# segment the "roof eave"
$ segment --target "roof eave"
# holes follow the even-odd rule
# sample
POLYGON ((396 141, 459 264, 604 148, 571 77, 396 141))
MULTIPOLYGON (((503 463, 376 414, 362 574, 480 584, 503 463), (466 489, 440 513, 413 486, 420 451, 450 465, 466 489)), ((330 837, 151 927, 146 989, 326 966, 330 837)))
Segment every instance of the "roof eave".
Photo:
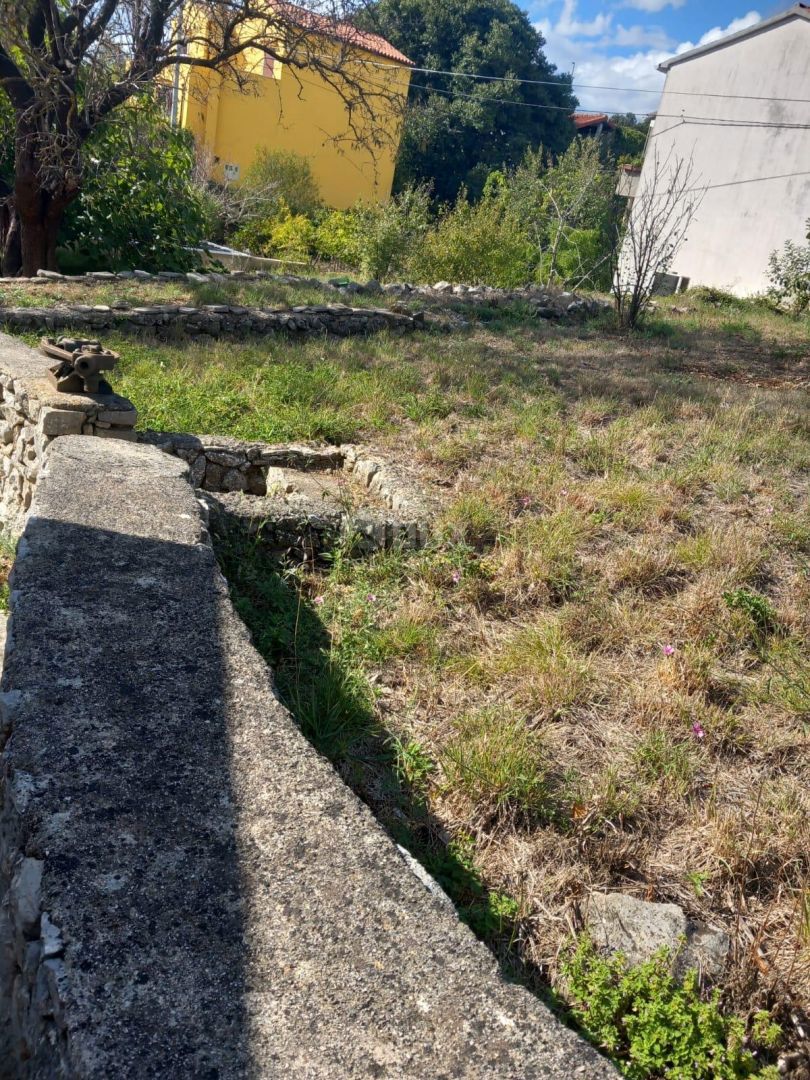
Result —
POLYGON ((670 58, 657 65, 657 70, 665 74, 675 65, 712 51, 761 32, 781 23, 797 17, 810 21, 810 7, 802 3, 798 3, 780 13, 734 33, 670 58))

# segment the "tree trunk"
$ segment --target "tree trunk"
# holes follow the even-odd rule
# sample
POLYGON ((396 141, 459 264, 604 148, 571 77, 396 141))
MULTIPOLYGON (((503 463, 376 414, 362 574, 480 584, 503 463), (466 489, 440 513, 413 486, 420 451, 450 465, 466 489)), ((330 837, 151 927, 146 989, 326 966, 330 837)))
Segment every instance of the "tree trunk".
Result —
POLYGON ((33 177, 20 177, 15 184, 15 205, 20 224, 21 254, 21 267, 23 276, 34 277, 39 269, 57 270, 56 255, 57 240, 65 210, 71 199, 64 193, 54 194, 43 190, 33 177))
POLYGON ((19 219, 10 199, 0 209, 0 272, 3 276, 12 277, 18 274, 22 265, 21 242, 19 219))
MULTIPOLYGON (((21 272, 23 276, 34 277, 39 269, 58 270, 56 259, 57 240, 66 208, 78 193, 78 187, 69 182, 52 188, 43 186, 40 178, 43 173, 42 163, 37 159, 36 149, 38 142, 37 133, 21 123, 17 130, 15 153, 15 171, 13 207, 18 224, 19 234, 21 272)), ((73 171, 67 162, 64 169, 65 178, 70 177, 73 171)))

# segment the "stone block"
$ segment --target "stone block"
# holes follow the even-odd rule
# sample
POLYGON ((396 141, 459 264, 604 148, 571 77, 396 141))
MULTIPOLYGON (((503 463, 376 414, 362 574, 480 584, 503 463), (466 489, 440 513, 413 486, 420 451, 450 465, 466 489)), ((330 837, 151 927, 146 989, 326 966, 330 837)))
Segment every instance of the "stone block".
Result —
POLYGON ((108 423, 114 426, 123 427, 134 427, 137 420, 137 413, 136 409, 122 410, 106 409, 99 412, 96 417, 97 422, 108 423))
POLYGON ((11 913, 16 925, 26 938, 31 939, 38 935, 41 904, 41 891, 43 864, 41 860, 26 857, 22 859, 13 877, 9 893, 11 913))
POLYGON ((87 418, 85 413, 81 411, 44 407, 41 414, 40 421, 42 432, 49 436, 58 436, 76 434, 80 434, 87 418))
POLYGON ((593 893, 590 898, 588 914, 588 929, 594 942, 612 952, 621 952, 631 965, 642 963, 664 946, 669 950, 673 972, 679 977, 692 967, 713 982, 722 974, 731 941, 726 932, 689 919, 683 910, 675 904, 647 902, 622 893, 593 893))
POLYGON ((95 433, 96 437, 107 438, 113 438, 126 441, 134 442, 138 442, 138 435, 133 429, 121 428, 114 428, 96 428, 95 433))

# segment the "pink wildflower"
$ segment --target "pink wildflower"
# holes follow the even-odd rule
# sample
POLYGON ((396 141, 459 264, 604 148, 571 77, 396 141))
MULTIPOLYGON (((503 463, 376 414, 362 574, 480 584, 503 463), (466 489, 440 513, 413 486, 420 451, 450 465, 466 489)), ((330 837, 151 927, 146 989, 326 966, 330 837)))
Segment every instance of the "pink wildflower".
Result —
POLYGON ((692 723, 692 730, 693 734, 696 738, 700 740, 704 738, 706 733, 700 722, 696 721, 692 723))
POLYGON ((454 584, 458 584, 461 578, 461 574, 458 569, 454 569, 451 575, 451 579, 454 584))
POLYGON ((676 650, 674 646, 670 644, 666 644, 661 646, 663 654, 667 657, 673 656, 676 650))
POLYGON ((369 603, 375 603, 377 600, 377 595, 373 593, 368 593, 365 600, 369 603))
POLYGON ((319 595, 314 598, 313 603, 318 606, 323 605, 325 599, 323 595, 319 595))

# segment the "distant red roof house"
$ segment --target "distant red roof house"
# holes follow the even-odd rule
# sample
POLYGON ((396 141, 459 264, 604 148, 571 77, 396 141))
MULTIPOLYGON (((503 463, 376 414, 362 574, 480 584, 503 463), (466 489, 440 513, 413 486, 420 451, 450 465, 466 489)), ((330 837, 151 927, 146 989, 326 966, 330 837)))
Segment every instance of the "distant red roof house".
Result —
POLYGON ((579 134, 587 135, 594 134, 599 134, 604 130, 614 130, 615 126, 610 120, 606 113, 581 112, 572 114, 572 119, 579 134))

